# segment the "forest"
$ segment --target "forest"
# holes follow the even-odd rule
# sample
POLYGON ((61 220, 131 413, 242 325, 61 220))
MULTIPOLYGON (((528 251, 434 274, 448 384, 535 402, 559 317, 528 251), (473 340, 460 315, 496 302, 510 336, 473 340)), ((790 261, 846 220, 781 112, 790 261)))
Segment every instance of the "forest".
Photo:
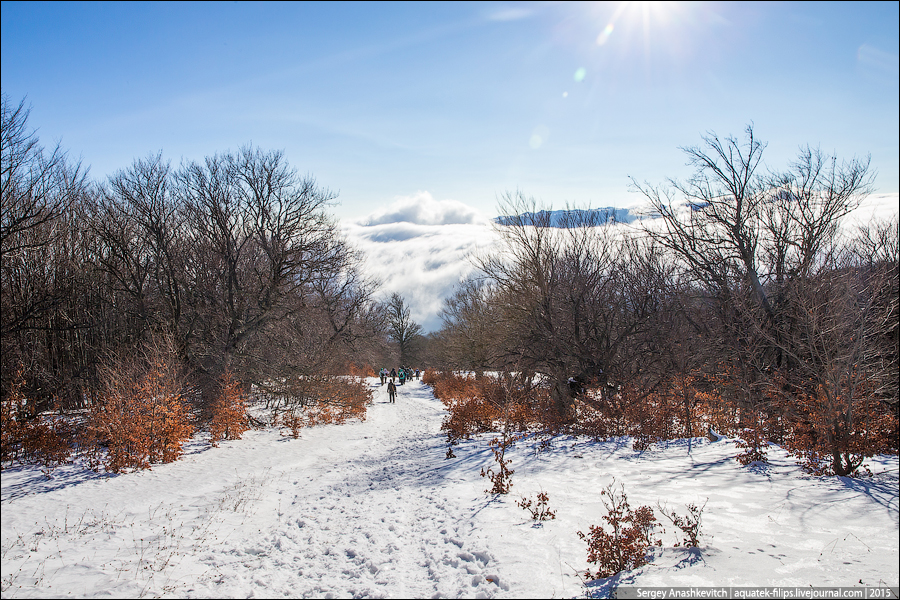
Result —
POLYGON ((523 192, 506 193, 500 201, 496 249, 473 257, 478 269, 444 301, 441 330, 425 335, 399 294, 382 301, 378 283, 365 275, 362 255, 343 238, 329 207, 337 195, 289 165, 283 153, 248 146, 175 167, 160 153, 140 158, 105 181, 96 181, 60 147, 44 148, 28 120, 29 108, 2 97, 2 222, 0 228, 2 463, 38 462, 48 470, 81 454, 94 468, 117 472, 178 459, 185 441, 199 429, 209 430, 213 444, 266 424, 246 411, 250 404, 265 404, 275 424, 297 434, 302 427, 364 416, 371 395, 358 380, 383 364, 428 367, 426 380, 446 405, 447 452, 474 433, 499 432, 494 445, 499 471, 490 473, 495 491, 504 492, 503 451, 524 432, 567 433, 601 439, 629 435, 636 449, 675 438, 726 435, 741 439, 740 462, 765 461, 769 443, 783 447, 814 475, 856 475, 867 457, 898 451, 898 221, 873 222, 851 230, 843 224, 875 186, 868 159, 839 159, 807 145, 790 164, 775 172, 761 162, 765 147, 749 125, 740 138, 706 134, 699 145, 681 148, 695 172, 687 181, 631 182, 647 201, 647 218, 619 225, 614 215, 570 206, 559 220, 523 192))

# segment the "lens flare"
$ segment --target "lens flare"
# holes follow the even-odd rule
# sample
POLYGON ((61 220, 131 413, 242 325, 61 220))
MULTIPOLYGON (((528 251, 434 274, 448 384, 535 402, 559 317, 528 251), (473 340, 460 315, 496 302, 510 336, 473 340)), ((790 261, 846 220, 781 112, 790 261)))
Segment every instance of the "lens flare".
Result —
POLYGON ((583 81, 586 76, 586 68, 580 67, 575 72, 573 77, 574 81, 579 82, 583 81))
POLYGON ((550 136, 550 129, 543 125, 539 125, 534 128, 531 136, 529 140, 529 145, 533 150, 537 150, 543 146, 546 143, 550 136))
POLYGON ((596 44, 601 46, 605 44, 608 40, 614 29, 613 23, 608 23, 604 29, 598 36, 596 40, 596 44))

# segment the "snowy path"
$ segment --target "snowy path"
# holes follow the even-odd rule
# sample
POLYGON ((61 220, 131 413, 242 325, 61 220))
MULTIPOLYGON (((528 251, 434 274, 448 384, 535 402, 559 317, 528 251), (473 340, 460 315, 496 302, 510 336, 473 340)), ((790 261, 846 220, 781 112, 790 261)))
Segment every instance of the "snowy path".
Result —
MULTIPOLYGON (((346 428, 321 441, 316 468, 308 474, 296 470, 277 489, 281 499, 280 515, 261 545, 276 551, 259 557, 259 568, 273 577, 264 590, 253 590, 261 595, 365 597, 456 597, 480 591, 487 597, 497 590, 483 575, 491 576, 491 555, 482 539, 471 529, 466 503, 450 495, 440 460, 444 450, 439 431, 443 408, 424 385, 415 381, 400 387, 396 404, 388 404, 384 388, 379 388, 367 422, 346 428)), ((257 550, 237 544, 233 551, 239 557, 257 550)))
POLYGON ((512 494, 494 498, 484 492, 490 483, 479 476, 480 468, 494 463, 485 434, 454 448, 457 459, 445 460, 445 437, 439 432, 444 406, 418 381, 401 386, 397 404, 387 404, 386 390, 372 380, 376 398, 366 421, 305 429, 296 441, 273 430, 247 432, 243 439, 212 448, 199 435, 181 460, 141 472, 112 477, 92 474, 76 464, 58 469, 48 481, 37 468, 13 467, 2 471, 2 597, 391 597, 498 597, 509 598, 582 597, 586 591, 579 575, 588 568, 585 543, 575 534, 599 523, 605 511, 599 491, 613 479, 625 485, 632 506, 664 504, 682 513, 686 503, 706 504, 700 552, 672 546, 679 538, 669 526, 650 564, 589 587, 591 593, 607 594, 614 584, 644 585, 897 586, 900 560, 897 456, 875 457, 872 478, 818 478, 805 475, 781 449, 770 447, 770 465, 739 466, 734 441, 694 440, 690 454, 684 439, 661 444, 645 452, 635 452, 627 439, 599 442, 560 436, 544 449, 536 439, 523 440, 507 453, 514 471, 512 494), (535 524, 515 501, 547 491, 557 519, 535 524))
POLYGON ((248 431, 243 440, 225 443, 221 448, 188 453, 181 461, 143 472, 67 485, 62 470, 49 483, 36 479, 33 472, 3 473, 4 598, 22 586, 21 595, 56 596, 62 590, 78 596, 105 593, 122 596, 173 594, 177 596, 320 597, 490 597, 503 590, 487 542, 472 526, 472 506, 483 506, 487 500, 478 483, 463 486, 470 497, 460 498, 460 486, 447 485, 455 470, 442 459, 446 448, 439 430, 444 408, 419 380, 401 386, 396 404, 387 403, 386 388, 374 383, 375 397, 366 422, 303 430, 298 441, 271 431, 248 431), (76 564, 67 564, 66 555, 81 545, 91 553, 76 564), (24 564, 16 571, 7 560, 18 555, 24 564), (92 506, 78 528, 71 525, 84 514, 83 505, 92 506), (19 489, 47 490, 18 498, 19 489), (45 525, 31 515, 49 515, 45 525), (106 504, 96 507, 98 492, 106 504), (39 546, 29 557, 28 544, 39 546), (33 556, 46 551, 43 563, 33 556))

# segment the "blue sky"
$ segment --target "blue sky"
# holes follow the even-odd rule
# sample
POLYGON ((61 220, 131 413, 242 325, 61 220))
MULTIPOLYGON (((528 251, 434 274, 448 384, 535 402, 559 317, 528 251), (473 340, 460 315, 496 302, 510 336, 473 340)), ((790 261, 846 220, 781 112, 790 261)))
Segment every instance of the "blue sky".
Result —
POLYGON ((176 165, 248 144, 284 151, 290 164, 340 195, 333 209, 350 241, 365 253, 367 273, 381 281, 381 294, 401 293, 426 331, 438 329, 442 300, 473 267, 465 257, 494 243, 487 218, 496 215, 499 196, 519 190, 546 206, 630 207, 643 199, 629 190, 630 178, 654 183, 691 174, 679 147, 699 144, 705 132, 739 136, 751 121, 758 138, 768 143, 763 162, 771 169, 784 169, 806 143, 844 159, 871 154, 878 195, 868 215, 896 212, 898 184, 898 90, 898 2, 883 3, 492 3, 75 3, 2 2, 2 91, 15 103, 25 96, 43 144, 59 142, 101 179, 158 150, 176 165))
POLYGON ((705 131, 738 135, 752 120, 758 137, 770 144, 763 158, 770 167, 781 168, 808 142, 844 158, 871 153, 879 192, 898 191, 898 3, 602 3, 586 4, 448 3, 349 4, 333 3, 20 3, 2 2, 2 89, 14 103, 26 96, 32 107, 31 121, 46 144, 59 141, 100 179, 159 149, 175 164, 252 143, 267 149, 283 149, 290 163, 340 195, 335 213, 346 220, 361 217, 400 198, 427 191, 436 200, 457 200, 491 214, 501 193, 518 189, 551 205, 623 206, 641 200, 628 190, 629 176, 653 182, 689 174, 678 146, 697 144, 705 131))

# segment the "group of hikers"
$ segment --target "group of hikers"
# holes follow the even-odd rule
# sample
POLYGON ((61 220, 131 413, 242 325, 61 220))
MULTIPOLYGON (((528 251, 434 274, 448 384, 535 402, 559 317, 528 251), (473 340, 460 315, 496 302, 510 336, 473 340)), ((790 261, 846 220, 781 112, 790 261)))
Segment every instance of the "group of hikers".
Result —
POLYGON ((387 382, 387 389, 389 397, 389 402, 394 403, 396 398, 397 390, 397 385, 394 381, 398 381, 400 385, 404 385, 405 382, 414 378, 418 380, 420 376, 419 369, 412 369, 408 367, 401 367, 398 369, 391 369, 389 372, 386 368, 382 368, 379 373, 381 384, 382 386, 387 382))

